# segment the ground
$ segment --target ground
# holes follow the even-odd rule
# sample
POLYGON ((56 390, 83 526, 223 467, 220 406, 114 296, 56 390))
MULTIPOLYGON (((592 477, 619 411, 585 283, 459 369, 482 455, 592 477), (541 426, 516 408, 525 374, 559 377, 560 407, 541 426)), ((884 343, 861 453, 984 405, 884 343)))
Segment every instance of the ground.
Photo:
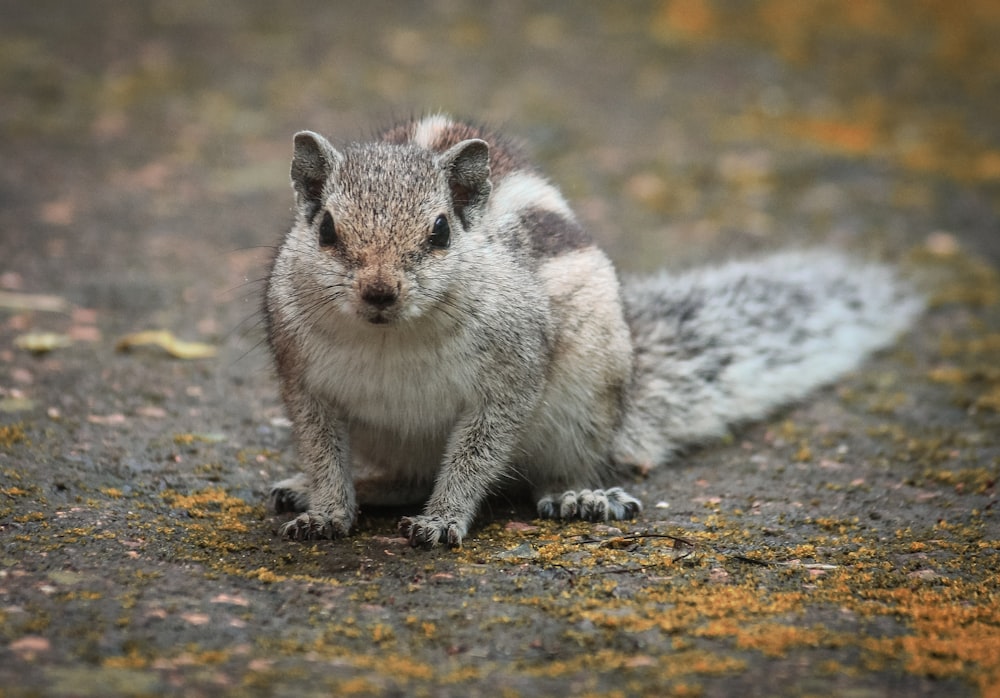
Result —
POLYGON ((627 3, 268 3, 61 3, 0 3, 0 690, 0 695, 704 695, 1000 695, 1000 528, 997 503, 1000 442, 1000 10, 995 3, 675 0, 627 3), (609 526, 537 522, 529 504, 511 497, 493 500, 460 550, 411 550, 395 533, 396 512, 365 512, 351 539, 307 545, 282 540, 264 505, 269 482, 296 472, 295 456, 262 339, 258 296, 268 257, 292 217, 288 170, 292 132, 309 127, 341 142, 362 137, 397 118, 434 108, 499 124, 524 143, 624 271, 680 268, 769 249, 822 244, 899 264, 932 299, 927 314, 895 346, 813 396, 630 484, 647 504, 642 518, 609 526))

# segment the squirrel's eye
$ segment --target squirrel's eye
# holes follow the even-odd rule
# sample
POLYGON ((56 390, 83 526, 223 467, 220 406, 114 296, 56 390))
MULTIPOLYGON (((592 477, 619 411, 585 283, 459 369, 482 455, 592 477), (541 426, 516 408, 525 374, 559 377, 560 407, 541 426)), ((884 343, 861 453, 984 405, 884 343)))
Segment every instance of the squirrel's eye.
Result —
POLYGON ((329 212, 324 212, 323 218, 320 225, 319 232, 319 243, 321 247, 327 247, 335 245, 337 241, 337 235, 336 230, 332 216, 329 212))
POLYGON ((450 226, 445 215, 441 214, 436 218, 430 235, 428 241, 431 247, 437 249, 445 249, 449 247, 450 243, 450 234, 451 236, 450 226))

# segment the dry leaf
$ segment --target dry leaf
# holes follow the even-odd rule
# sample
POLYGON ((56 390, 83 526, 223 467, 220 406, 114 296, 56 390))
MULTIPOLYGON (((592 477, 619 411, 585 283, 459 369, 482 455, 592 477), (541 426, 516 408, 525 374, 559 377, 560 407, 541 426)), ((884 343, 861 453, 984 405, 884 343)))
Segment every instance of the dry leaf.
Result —
POLYGON ((172 357, 182 359, 197 359, 215 357, 218 348, 204 343, 183 341, 176 338, 169 330, 150 330, 127 335, 118 340, 115 347, 119 351, 128 351, 139 346, 157 346, 163 349, 172 357))
POLYGON ((87 420, 88 422, 105 426, 122 424, 126 423, 127 419, 123 413, 113 413, 108 415, 88 415, 87 420))
POLYGON ((41 354, 72 345, 73 341, 68 335, 62 334, 43 332, 36 332, 18 336, 14 341, 15 346, 19 348, 35 354, 41 354))
POLYGON ((61 297, 53 295, 41 294, 29 294, 0 291, 0 308, 16 311, 30 311, 65 312, 69 310, 69 303, 61 297))
POLYGON ((18 396, 13 396, 5 398, 0 398, 0 413, 10 413, 26 411, 32 411, 35 407, 35 401, 29 398, 18 396))

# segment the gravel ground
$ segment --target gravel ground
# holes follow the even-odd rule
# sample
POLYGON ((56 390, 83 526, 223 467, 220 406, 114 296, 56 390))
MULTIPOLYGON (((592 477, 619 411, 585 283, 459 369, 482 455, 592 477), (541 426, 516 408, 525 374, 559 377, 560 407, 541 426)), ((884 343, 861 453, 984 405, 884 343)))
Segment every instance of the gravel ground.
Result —
POLYGON ((1000 464, 1000 15, 996 3, 671 0, 659 3, 483 3, 57 2, 0 4, 0 696, 221 695, 632 696, 908 695, 1000 696, 1000 537, 996 485, 1000 464), (402 116, 438 109, 501 125, 523 141, 623 269, 680 268, 782 247, 824 244, 898 263, 928 291, 932 308, 898 345, 804 402, 690 454, 632 486, 648 505, 641 519, 614 526, 541 523, 517 496, 492 501, 462 550, 413 551, 394 533, 398 512, 365 512, 350 539, 305 545, 282 540, 264 504, 268 483, 297 469, 256 311, 267 259, 291 218, 287 171, 294 130, 317 129, 340 142, 363 137, 402 116), (134 346, 148 329, 188 343, 134 346), (207 347, 216 356, 175 358, 207 347))

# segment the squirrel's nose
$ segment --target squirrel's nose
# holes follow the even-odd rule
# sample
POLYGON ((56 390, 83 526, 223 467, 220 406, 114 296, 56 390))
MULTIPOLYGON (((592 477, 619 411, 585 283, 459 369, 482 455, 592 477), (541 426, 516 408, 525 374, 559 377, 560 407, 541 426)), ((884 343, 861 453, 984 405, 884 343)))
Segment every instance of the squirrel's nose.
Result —
POLYGON ((377 281, 366 285, 361 290, 361 297, 364 302, 377 309, 383 310, 393 305, 399 299, 399 287, 388 282, 384 281, 377 281))

